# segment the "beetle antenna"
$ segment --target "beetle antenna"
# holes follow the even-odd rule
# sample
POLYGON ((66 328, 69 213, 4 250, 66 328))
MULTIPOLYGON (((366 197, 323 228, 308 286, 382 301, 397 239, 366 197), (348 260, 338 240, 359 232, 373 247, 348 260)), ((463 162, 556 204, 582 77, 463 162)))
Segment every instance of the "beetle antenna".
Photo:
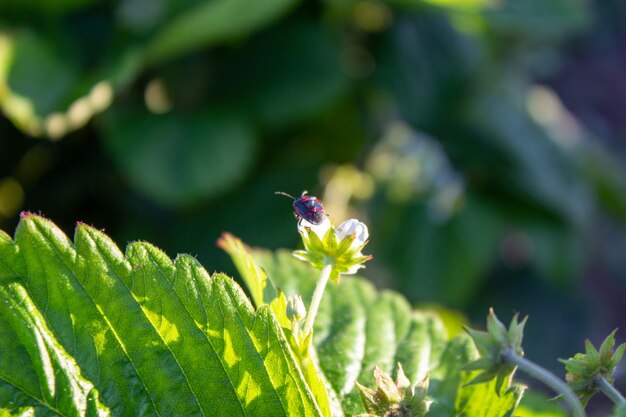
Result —
POLYGON ((288 197, 294 200, 295 200, 295 198, 289 194, 288 194, 284 192, 277 191, 273 194, 279 195, 283 195, 288 197))
POLYGON ((306 190, 304 190, 301 195, 303 196, 309 193, 308 192, 307 190, 306 190))

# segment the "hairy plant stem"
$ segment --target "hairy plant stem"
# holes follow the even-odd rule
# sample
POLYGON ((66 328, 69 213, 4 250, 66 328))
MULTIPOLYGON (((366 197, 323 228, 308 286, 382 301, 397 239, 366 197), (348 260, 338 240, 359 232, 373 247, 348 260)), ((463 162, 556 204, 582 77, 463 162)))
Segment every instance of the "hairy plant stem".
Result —
POLYGON ((306 317, 302 334, 304 338, 312 331, 313 325, 324 291, 332 270, 332 264, 326 264, 321 271, 321 273, 316 285, 312 298, 310 306, 308 311, 306 317))
POLYGON ((626 398, 611 384, 607 381, 605 377, 599 375, 595 381, 597 387, 610 399, 617 405, 626 404, 626 398))
POLYGON ((530 361, 522 357, 510 349, 506 349, 501 352, 502 358, 509 363, 516 366, 522 371, 534 378, 542 382, 557 392, 561 394, 563 398, 570 406, 573 411, 575 416, 580 417, 586 417, 585 411, 578 398, 571 389, 565 382, 549 371, 530 361))

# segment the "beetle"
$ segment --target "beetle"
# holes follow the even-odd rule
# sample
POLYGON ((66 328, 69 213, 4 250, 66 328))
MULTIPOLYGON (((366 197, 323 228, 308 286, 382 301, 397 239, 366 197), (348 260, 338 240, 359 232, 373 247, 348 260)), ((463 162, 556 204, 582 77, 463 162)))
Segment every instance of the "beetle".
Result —
POLYGON ((306 191, 304 191, 301 196, 296 198, 284 192, 275 192, 275 194, 284 195, 294 200, 293 205, 295 211, 294 214, 298 219, 302 220, 302 219, 314 225, 318 225, 322 224, 326 217, 326 213, 320 200, 314 196, 308 196, 306 191))

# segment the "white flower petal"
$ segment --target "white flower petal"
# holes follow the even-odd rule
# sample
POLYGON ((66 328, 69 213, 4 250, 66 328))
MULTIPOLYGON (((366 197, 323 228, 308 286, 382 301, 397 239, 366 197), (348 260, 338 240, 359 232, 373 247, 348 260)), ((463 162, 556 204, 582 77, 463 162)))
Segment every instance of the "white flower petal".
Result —
POLYGON ((350 247, 355 248, 362 246, 366 242, 369 237, 368 227, 362 222, 361 222, 356 219, 350 219, 343 222, 336 230, 336 236, 339 241, 346 237, 355 234, 355 239, 350 247))
POLYGON ((306 228, 310 228, 321 240, 331 226, 331 222, 327 216, 322 223, 318 225, 315 225, 303 219, 298 222, 298 231, 302 234, 307 233, 306 228))
POLYGON ((363 268, 363 266, 359 264, 358 264, 351 266, 346 272, 342 272, 341 275, 352 275, 357 273, 359 269, 363 268))

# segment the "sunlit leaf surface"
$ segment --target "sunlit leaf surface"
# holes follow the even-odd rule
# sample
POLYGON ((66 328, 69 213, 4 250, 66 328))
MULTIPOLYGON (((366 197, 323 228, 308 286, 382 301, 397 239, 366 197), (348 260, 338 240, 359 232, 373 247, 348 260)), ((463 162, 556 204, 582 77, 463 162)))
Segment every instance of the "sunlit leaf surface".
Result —
POLYGON ((255 311, 241 290, 230 278, 218 274, 211 277, 191 256, 180 255, 173 261, 157 248, 146 243, 132 242, 124 255, 106 235, 81 223, 77 227, 73 244, 52 222, 35 215, 24 214, 13 241, 5 233, 0 234, 0 325, 0 408, 12 415, 34 411, 39 415, 59 415, 63 416, 96 415, 133 416, 138 415, 257 416, 329 416, 328 412, 320 410, 295 361, 276 319, 266 306, 255 311))

